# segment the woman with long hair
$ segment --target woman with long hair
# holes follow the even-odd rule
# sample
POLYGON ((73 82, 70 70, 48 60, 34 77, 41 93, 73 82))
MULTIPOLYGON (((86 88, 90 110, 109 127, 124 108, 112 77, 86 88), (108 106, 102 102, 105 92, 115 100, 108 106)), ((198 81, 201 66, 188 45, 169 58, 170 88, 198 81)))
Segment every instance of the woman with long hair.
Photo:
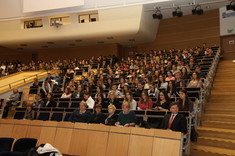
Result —
POLYGON ((138 103, 134 100, 133 96, 132 96, 130 91, 127 92, 123 95, 125 95, 124 98, 124 102, 126 102, 130 104, 130 109, 132 110, 136 110, 137 104, 138 103))
POLYGON ((159 110, 166 111, 168 111, 170 107, 171 100, 170 100, 169 96, 168 96, 166 91, 161 91, 159 94, 156 104, 155 108, 159 110))
POLYGON ((152 99, 150 98, 149 97, 146 91, 143 91, 141 94, 140 100, 139 100, 138 104, 138 108, 136 109, 141 110, 152 109, 153 105, 152 99))
POLYGON ((193 72, 191 81, 190 82, 187 87, 191 88, 195 88, 202 87, 202 80, 201 82, 199 75, 198 77, 198 73, 194 72, 193 72))
POLYGON ((180 98, 177 102, 179 106, 180 111, 188 111, 192 112, 193 110, 193 103, 189 98, 187 94, 187 90, 185 89, 181 89, 179 92, 179 94, 180 98))

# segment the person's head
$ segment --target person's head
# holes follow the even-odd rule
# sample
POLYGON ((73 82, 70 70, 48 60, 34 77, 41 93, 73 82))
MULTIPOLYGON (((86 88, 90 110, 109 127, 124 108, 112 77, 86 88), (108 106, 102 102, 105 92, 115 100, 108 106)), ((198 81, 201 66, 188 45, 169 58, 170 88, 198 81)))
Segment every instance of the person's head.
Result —
POLYGON ((112 85, 112 90, 115 91, 117 90, 117 85, 113 84, 115 85, 112 85))
POLYGON ((109 98, 111 99, 115 99, 116 97, 116 93, 112 91, 109 93, 109 98))
POLYGON ((110 114, 114 114, 116 110, 116 109, 115 105, 110 104, 108 107, 108 113, 110 114))
POLYGON ((179 111, 179 107, 177 103, 176 102, 172 102, 170 106, 170 110, 173 114, 177 114, 179 111))
POLYGON ((181 72, 179 71, 175 73, 175 76, 176 80, 180 80, 181 78, 181 72))
POLYGON ((108 78, 107 82, 109 83, 107 84, 112 84, 112 79, 110 78, 108 78))
POLYGON ((171 88, 175 88, 175 81, 169 81, 168 83, 168 87, 171 88))
POLYGON ((142 83, 138 83, 137 87, 140 91, 141 89, 142 91, 143 87, 142 83))
POLYGON ((102 105, 100 104, 96 104, 94 107, 94 109, 97 115, 98 114, 100 113, 102 109, 102 105))
POLYGON ((67 87, 65 89, 65 94, 68 95, 71 93, 71 89, 67 87))
POLYGON ((18 88, 14 88, 13 91, 14 94, 18 93, 18 88))
POLYGON ((168 101, 169 100, 169 96, 168 96, 166 91, 161 91, 159 94, 159 100, 161 101, 165 100, 168 101))
POLYGON ((141 94, 141 98, 143 101, 147 101, 149 97, 146 91, 143 91, 141 94))
POLYGON ((130 104, 127 102, 123 102, 122 105, 122 109, 124 113, 128 113, 130 109, 130 104))
POLYGON ((31 111, 33 109, 33 105, 31 104, 27 104, 26 106, 26 110, 29 111, 31 111))
POLYGON ((38 79, 36 78, 34 78, 34 84, 37 84, 38 83, 38 79))
POLYGON ((199 80, 200 79, 198 75, 198 73, 194 72, 192 74, 192 79, 195 80, 199 80))
POLYGON ((185 99, 187 98, 187 90, 186 89, 182 89, 179 91, 179 95, 180 99, 184 100, 185 99))
POLYGON ((133 98, 131 92, 130 93, 129 91, 125 93, 125 100, 128 101, 132 100, 133 98))
POLYGON ((201 69, 199 65, 197 65, 195 69, 195 72, 200 73, 201 71, 201 69))
POLYGON ((166 82, 165 81, 164 77, 162 76, 164 75, 159 75, 158 80, 162 83, 166 82))
POLYGON ((120 77, 119 82, 121 83, 125 83, 125 79, 122 77, 120 77))
POLYGON ((88 100, 88 99, 90 96, 91 95, 87 92, 85 93, 84 94, 84 99, 87 100, 88 100))
POLYGON ((103 99, 103 95, 102 95, 99 93, 98 93, 96 98, 97 98, 98 101, 102 101, 103 99))
POLYGON ((168 77, 172 77, 172 72, 171 71, 167 71, 167 75, 168 77))
POLYGON ((188 74, 187 73, 187 68, 185 67, 182 68, 182 73, 188 74))
POLYGON ((83 101, 81 101, 79 107, 79 109, 83 111, 87 109, 87 103, 83 101))
POLYGON ((47 99, 50 101, 53 100, 53 93, 48 93, 47 95, 47 99))
POLYGON ((96 90, 98 94, 99 93, 102 93, 103 92, 103 88, 100 86, 98 86, 96 90))
POLYGON ((40 100, 41 99, 41 95, 40 94, 36 94, 35 98, 36 100, 40 100))
POLYGON ((82 91, 82 85, 78 85, 77 89, 79 92, 82 91))

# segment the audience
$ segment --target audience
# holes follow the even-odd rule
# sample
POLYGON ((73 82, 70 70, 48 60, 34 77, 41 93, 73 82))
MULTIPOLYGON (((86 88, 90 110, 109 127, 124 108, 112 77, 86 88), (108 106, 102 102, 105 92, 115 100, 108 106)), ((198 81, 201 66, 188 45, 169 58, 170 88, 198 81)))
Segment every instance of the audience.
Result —
POLYGON ((95 104, 95 102, 88 92, 84 93, 84 100, 86 103, 89 109, 93 109, 93 108, 95 104))
POLYGON ((26 107, 26 111, 25 114, 24 119, 33 120, 35 117, 35 113, 33 109, 33 105, 29 105, 29 103, 26 107))
POLYGON ((48 93, 47 96, 46 102, 45 103, 45 107, 56 107, 56 105, 57 105, 55 101, 52 93, 48 93))
POLYGON ((169 96, 168 96, 166 91, 161 91, 159 94, 159 96, 157 100, 157 102, 155 108, 159 110, 166 111, 168 111, 170 106, 171 101, 170 100, 169 96))
POLYGON ((153 103, 151 97, 150 99, 146 91, 143 91, 141 94, 140 101, 139 99, 138 106, 138 110, 142 110, 151 109, 153 108, 153 103))
POLYGON ((179 92, 180 99, 177 101, 178 107, 179 105, 179 110, 182 111, 188 111, 193 112, 193 103, 189 98, 187 94, 187 90, 185 89, 181 89, 179 92))
POLYGON ((43 107, 44 107, 44 103, 45 104, 43 100, 42 99, 40 94, 36 94, 35 99, 33 105, 33 106, 38 108, 43 107))
POLYGON ((192 75, 192 78, 187 87, 191 88, 195 88, 202 87, 202 80, 201 82, 199 75, 198 77, 198 73, 194 72, 192 75))
POLYGON ((100 111, 102 110, 102 105, 100 104, 96 104, 94 107, 94 113, 92 113, 91 118, 91 123, 100 123, 104 124, 105 123, 106 115, 100 111))
POLYGON ((136 102, 131 94, 131 92, 126 92, 124 98, 124 102, 128 103, 130 105, 130 109, 132 110, 136 110, 137 106, 137 102, 136 102))

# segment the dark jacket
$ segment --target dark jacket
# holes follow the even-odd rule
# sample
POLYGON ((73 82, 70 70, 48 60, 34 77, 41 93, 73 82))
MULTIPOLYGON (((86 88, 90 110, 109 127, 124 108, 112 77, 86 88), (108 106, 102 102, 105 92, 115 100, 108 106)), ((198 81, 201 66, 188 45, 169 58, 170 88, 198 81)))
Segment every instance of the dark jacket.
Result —
POLYGON ((87 110, 85 111, 87 112, 82 113, 81 114, 79 109, 78 109, 74 110, 74 111, 71 116, 70 115, 69 121, 73 122, 77 122, 90 123, 91 121, 91 112, 87 110))
POLYGON ((97 113, 92 113, 91 118, 91 123, 100 123, 104 124, 105 123, 106 115, 105 114, 101 112, 102 113, 96 114, 97 113))
POLYGON ((49 101, 49 104, 48 101, 46 101, 44 107, 56 107, 56 102, 54 100, 49 101), (47 103, 48 103, 48 104, 47 103))
MULTIPOLYGON (((177 131, 185 134, 187 133, 187 121, 184 115, 178 113, 175 117, 171 125, 171 128, 169 128, 173 131, 177 131)), ((166 114, 164 118, 161 125, 161 129, 167 129, 168 127, 169 122, 171 115, 172 114, 166 114)))
POLYGON ((117 123, 118 115, 117 114, 113 114, 113 115, 109 117, 109 115, 105 120, 105 125, 115 125, 116 121, 117 123))

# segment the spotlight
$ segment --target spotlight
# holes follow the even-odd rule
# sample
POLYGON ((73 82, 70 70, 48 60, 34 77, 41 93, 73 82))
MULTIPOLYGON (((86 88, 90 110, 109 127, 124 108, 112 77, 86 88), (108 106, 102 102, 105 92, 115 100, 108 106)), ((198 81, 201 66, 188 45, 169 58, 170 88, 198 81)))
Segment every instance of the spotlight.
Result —
POLYGON ((198 14, 196 15, 202 15, 204 11, 203 10, 200 5, 198 5, 195 7, 196 8, 192 10, 192 14, 194 15, 198 14))
POLYGON ((235 11, 235 1, 231 1, 229 5, 226 5, 226 9, 228 10, 232 10, 235 11))
POLYGON ((156 10, 154 14, 152 15, 153 19, 162 19, 163 18, 163 14, 162 16, 161 12, 159 8, 156 8, 156 10))
POLYGON ((182 17, 183 15, 183 13, 179 7, 177 7, 175 11, 172 12, 173 17, 177 16, 178 17, 182 17))

